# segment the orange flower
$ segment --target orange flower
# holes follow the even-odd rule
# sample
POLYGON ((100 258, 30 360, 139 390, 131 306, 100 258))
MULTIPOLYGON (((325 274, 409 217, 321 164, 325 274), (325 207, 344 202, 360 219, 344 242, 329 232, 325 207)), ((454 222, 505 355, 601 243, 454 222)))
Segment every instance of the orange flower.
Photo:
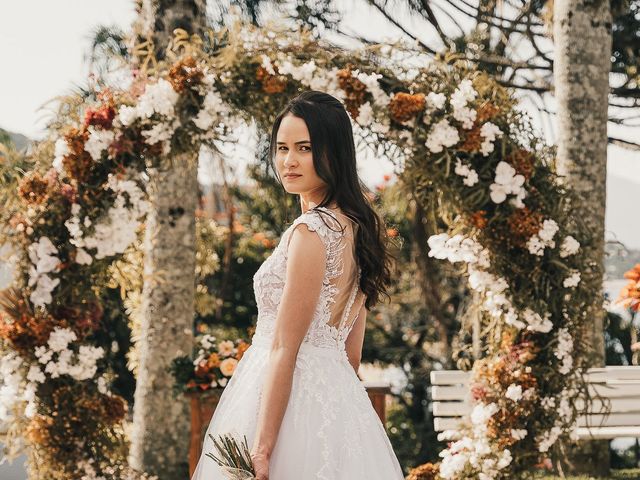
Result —
POLYGON ((203 74, 193 57, 188 56, 173 65, 169 72, 169 81, 176 92, 180 92, 189 87, 192 87, 200 83, 203 77, 203 74))
POLYGON ((359 114, 359 107, 363 104, 366 91, 366 85, 358 79, 352 76, 351 65, 348 65, 337 72, 339 86, 346 93, 345 104, 347 110, 353 119, 357 118, 359 114))
POLYGON ((476 123, 481 124, 488 120, 492 119, 494 117, 499 113, 500 109, 491 102, 485 102, 477 109, 476 123))
POLYGON ((387 236, 392 237, 397 237, 398 235, 398 230, 394 228, 388 228, 387 231, 387 236))
POLYGON ((44 203, 48 199, 51 187, 52 187, 51 182, 44 178, 37 172, 32 171, 23 177, 20 182, 18 190, 20 195, 26 202, 36 204, 44 203))
POLYGON ((196 367, 194 372, 197 377, 202 377, 206 376, 209 372, 210 369, 208 363, 205 361, 199 363, 196 367))
POLYGON ((472 129, 468 131, 464 136, 464 141, 458 149, 465 152, 476 152, 480 150, 481 145, 483 141, 483 138, 480 133, 480 126, 476 122, 472 129))
POLYGON ((207 366, 210 368, 215 368, 219 366, 221 362, 220 363, 220 358, 218 354, 214 352, 209 355, 207 362, 207 366))
POLYGON ((420 93, 416 94, 411 94, 400 92, 394 95, 389 104, 389 108, 391 116, 397 122, 402 123, 412 119, 424 110, 426 102, 424 94, 420 93))
POLYGON ((116 113, 115 109, 113 105, 108 104, 95 108, 86 108, 84 123, 85 127, 92 126, 99 126, 106 130, 111 129, 113 120, 116 113))
POLYGON ((224 360, 223 360, 220 365, 220 370, 222 374, 228 377, 231 377, 234 372, 235 371, 239 361, 234 358, 228 358, 224 360))
POLYGON ((534 171, 534 167, 535 157, 533 153, 523 149, 518 149, 518 150, 511 152, 504 160, 512 166, 518 173, 523 175, 527 180, 531 177, 534 171))
POLYGON ((261 82, 264 93, 271 94, 279 93, 285 90, 287 82, 286 78, 279 75, 273 75, 268 72, 263 66, 258 66, 256 73, 256 79, 261 82))
POLYGON ((470 220, 471 224, 477 228, 482 229, 486 227, 487 223, 486 215, 487 211, 485 210, 478 210, 471 215, 470 220))
POLYGON ((237 349, 237 353, 235 358, 240 361, 246 351, 250 346, 251 345, 246 342, 242 341, 238 344, 237 349))
POLYGON ((520 247, 523 247, 531 236, 537 233, 541 227, 543 218, 541 213, 532 211, 527 207, 519 209, 515 209, 509 217, 507 221, 511 235, 510 239, 510 243, 520 247))
POLYGON ((624 277, 630 280, 628 284, 623 287, 617 300, 616 303, 620 303, 624 306, 636 312, 640 311, 640 264, 636 264, 633 268, 626 272, 625 271, 624 277))
POLYGON ((624 273, 624 278, 637 282, 640 281, 640 262, 633 267, 633 268, 628 271, 624 273))
POLYGON ((439 478, 439 464, 426 463, 417 467, 413 468, 409 473, 407 480, 435 480, 439 478))

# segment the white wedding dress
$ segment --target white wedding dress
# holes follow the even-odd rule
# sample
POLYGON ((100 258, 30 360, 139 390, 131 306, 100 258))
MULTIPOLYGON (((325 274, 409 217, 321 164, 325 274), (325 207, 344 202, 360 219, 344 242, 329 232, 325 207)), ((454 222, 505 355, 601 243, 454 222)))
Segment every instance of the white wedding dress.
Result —
POLYGON ((359 310, 365 295, 358 289, 360 272, 355 259, 352 222, 346 218, 340 223, 333 211, 319 206, 324 213, 310 210, 299 216, 283 234, 276 248, 260 267, 253 278, 258 314, 257 326, 249 348, 244 354, 222 394, 205 436, 202 453, 192 480, 222 480, 226 478, 213 459, 207 457, 205 453, 217 453, 209 436, 230 433, 240 440, 245 436, 251 449, 256 428, 262 387, 269 361, 269 356, 277 310, 284 287, 288 241, 295 227, 303 223, 318 234, 326 248, 327 258, 322 288, 313 319, 298 353, 289 401, 270 460, 270 479, 275 480, 403 480, 404 476, 381 421, 375 411, 363 385, 348 360, 344 344, 359 310), (340 230, 340 224, 345 227, 344 234, 340 230))

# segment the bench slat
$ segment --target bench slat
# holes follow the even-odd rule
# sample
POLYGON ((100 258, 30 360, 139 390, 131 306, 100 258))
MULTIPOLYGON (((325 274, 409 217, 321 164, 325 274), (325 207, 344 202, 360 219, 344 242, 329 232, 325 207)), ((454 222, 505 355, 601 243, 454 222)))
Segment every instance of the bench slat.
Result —
MULTIPOLYGON (((471 404, 463 401, 435 401, 432 403, 433 411, 433 415, 443 417, 462 416, 471 413, 471 404)), ((610 414, 623 413, 635 413, 638 420, 640 423, 640 398, 613 398, 609 400, 611 409, 610 414)), ((591 415, 602 414, 603 402, 594 398, 591 415)), ((578 409, 584 408, 584 402, 580 401, 576 405, 578 409)))
POLYGON ((593 438, 600 439, 607 439, 621 437, 640 437, 640 426, 619 426, 617 427, 585 428, 585 427, 578 428, 578 435, 581 440, 593 438))
POLYGON ((582 416, 578 418, 578 427, 603 427, 626 426, 636 426, 640 428, 640 415, 636 413, 627 414, 625 413, 611 413, 610 415, 594 414, 586 416, 582 416))
MULTIPOLYGON (((577 429, 578 436, 581 440, 598 439, 608 439, 622 437, 629 437, 636 438, 640 437, 640 427, 635 426, 633 427, 624 427, 619 427, 586 428, 582 427, 577 429)), ((441 441, 449 441, 441 430, 437 437, 441 441)))
POLYGON ((462 401, 469 397, 469 390, 467 386, 463 385, 443 385, 441 386, 432 386, 431 390, 431 394, 432 400, 455 400, 462 401))
MULTIPOLYGON (((591 394, 595 396, 597 395, 608 398, 636 398, 640 402, 640 383, 615 382, 617 383, 599 384, 594 384, 589 386, 591 394)), ((465 385, 435 385, 431 387, 432 400, 456 400, 463 401, 469 398, 469 388, 465 385)))
MULTIPOLYGON (((621 414, 612 414, 605 419, 601 416, 590 416, 588 424, 585 416, 578 419, 578 427, 597 429, 619 427, 636 427, 640 432, 640 427, 637 415, 621 414)), ((436 431, 440 431, 459 428, 460 423, 464 423, 469 422, 462 417, 434 417, 434 427, 436 431)))
MULTIPOLYGON (((640 367, 636 366, 611 366, 609 367, 588 369, 587 377, 588 381, 592 383, 606 383, 619 380, 636 381, 640 382, 640 367)), ((471 377, 471 372, 459 371, 432 371, 430 375, 432 385, 467 384, 471 377)))

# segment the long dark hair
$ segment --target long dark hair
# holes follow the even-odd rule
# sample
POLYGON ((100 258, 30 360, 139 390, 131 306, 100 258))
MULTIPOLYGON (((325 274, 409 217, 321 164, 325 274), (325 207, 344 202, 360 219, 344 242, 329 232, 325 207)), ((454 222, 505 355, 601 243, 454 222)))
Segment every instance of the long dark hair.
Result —
MULTIPOLYGON (((310 90, 299 94, 288 103, 275 119, 270 138, 270 156, 277 179, 282 183, 273 164, 276 154, 277 134, 283 117, 289 113, 304 120, 309 131, 314 168, 317 174, 328 186, 326 196, 315 208, 325 207, 335 201, 340 210, 359 225, 355 238, 357 259, 361 270, 360 287, 366 296, 365 306, 369 311, 377 304, 381 295, 388 297, 387 289, 391 282, 391 269, 393 257, 388 250, 386 228, 382 219, 372 207, 368 199, 369 189, 358 177, 356 163, 356 153, 351 121, 342 103, 334 97, 324 92, 310 90)), ((320 213, 327 213, 322 210, 316 210, 320 213)))

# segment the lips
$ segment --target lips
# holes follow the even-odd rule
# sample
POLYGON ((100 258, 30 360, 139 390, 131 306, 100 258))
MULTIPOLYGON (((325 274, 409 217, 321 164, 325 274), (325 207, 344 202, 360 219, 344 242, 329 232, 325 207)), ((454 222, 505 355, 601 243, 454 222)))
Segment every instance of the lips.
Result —
POLYGON ((292 179, 298 178, 299 177, 303 175, 295 174, 287 174, 286 173, 285 178, 292 179))

